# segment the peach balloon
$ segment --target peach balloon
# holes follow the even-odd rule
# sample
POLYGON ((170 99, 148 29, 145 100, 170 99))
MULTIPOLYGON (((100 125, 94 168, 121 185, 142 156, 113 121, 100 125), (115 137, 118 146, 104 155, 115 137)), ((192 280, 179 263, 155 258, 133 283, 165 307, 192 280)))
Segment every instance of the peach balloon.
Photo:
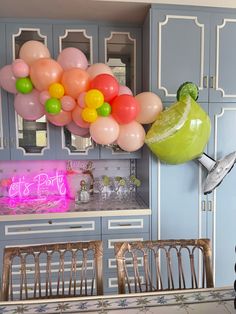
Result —
POLYGON ((117 139, 119 135, 119 124, 111 117, 98 117, 97 120, 90 125, 90 133, 93 140, 97 143, 103 145, 107 145, 112 143, 117 140, 117 139))
POLYGON ((140 123, 143 124, 148 124, 154 122, 159 114, 163 109, 163 105, 161 100, 159 96, 154 93, 150 92, 144 92, 135 96, 135 100, 136 99, 140 106, 140 110, 135 120, 140 123))
POLYGON ((50 53, 47 47, 42 43, 38 41, 32 40, 25 42, 21 47, 19 53, 19 58, 23 60, 30 66, 37 60, 41 58, 50 58, 50 53))
POLYGON ((146 136, 145 131, 142 125, 136 121, 133 121, 127 124, 121 125, 120 126, 120 130, 119 135, 117 140, 117 144, 121 147, 120 148, 128 152, 132 152, 137 150, 143 146, 144 144, 145 134, 146 136))
POLYGON ((90 124, 90 123, 84 121, 82 117, 82 110, 84 110, 77 105, 73 110, 72 113, 72 118, 73 120, 76 124, 77 125, 82 128, 89 128, 90 124))
POLYGON ((52 83, 56 83, 61 81, 60 80, 62 76, 63 70, 62 68, 55 60, 47 58, 41 58, 34 62, 30 68, 30 77, 35 88, 40 91, 47 90, 52 83))
POLYGON ((77 103, 81 108, 85 108, 86 104, 85 103, 85 98, 86 92, 82 92, 78 97, 77 99, 77 103))
POLYGON ((57 126, 64 126, 68 124, 72 121, 72 116, 71 112, 66 112, 68 111, 61 110, 59 114, 54 115, 47 113, 46 112, 46 116, 48 120, 48 121, 57 126))
POLYGON ((85 70, 78 68, 74 68, 67 70, 65 70, 62 76, 61 82, 65 89, 65 94, 66 94, 76 99, 79 95, 79 94, 88 90, 90 82, 89 75, 85 70))
POLYGON ((108 65, 101 63, 97 63, 92 65, 87 69, 87 73, 89 74, 91 80, 97 76, 97 75, 102 74, 109 74, 113 76, 114 76, 114 75, 111 69, 108 65))

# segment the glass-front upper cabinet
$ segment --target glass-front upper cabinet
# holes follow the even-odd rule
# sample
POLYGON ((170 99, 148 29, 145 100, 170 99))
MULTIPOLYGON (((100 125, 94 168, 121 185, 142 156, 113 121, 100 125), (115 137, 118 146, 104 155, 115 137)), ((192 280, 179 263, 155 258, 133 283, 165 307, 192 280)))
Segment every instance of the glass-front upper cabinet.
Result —
MULTIPOLYGON (((63 25, 53 25, 54 49, 54 58, 57 59, 61 51, 66 48, 72 47, 80 49, 85 55, 90 65, 98 62, 98 29, 97 25, 77 25, 72 24, 72 25, 65 24, 63 25)), ((56 139, 58 153, 56 158, 64 159, 62 158, 79 159, 99 159, 99 148, 94 142, 89 134, 89 131, 85 124, 81 130, 81 124, 79 125, 73 122, 70 126, 60 128, 60 135, 56 139), (72 134, 69 130, 72 127, 74 131, 72 134)), ((79 110, 79 108, 75 108, 75 110, 79 110)), ((77 103, 76 107, 78 107, 77 103)))
MULTIPOLYGON (((10 134, 11 159, 55 159, 55 143, 54 139, 56 135, 56 127, 46 121, 46 115, 34 121, 24 119, 16 113, 14 106, 14 94, 8 94, 10 134)), ((32 40, 38 41, 47 46, 52 55, 52 26, 43 24, 20 24, 10 23, 6 25, 6 39, 7 59, 7 63, 11 64, 14 60, 19 58, 19 53, 22 46, 25 42, 32 40)), ((33 96, 27 94, 28 102, 35 101, 33 96)))
MULTIPOLYGON (((120 85, 126 86, 130 88, 134 96, 141 92, 141 72, 142 68, 141 63, 141 28, 120 27, 102 26, 99 29, 99 61, 110 66, 114 75, 117 79, 120 85)), ((141 150, 131 153, 126 152, 120 149, 118 145, 113 144, 101 148, 100 157, 103 158, 139 158, 141 154, 141 150)))

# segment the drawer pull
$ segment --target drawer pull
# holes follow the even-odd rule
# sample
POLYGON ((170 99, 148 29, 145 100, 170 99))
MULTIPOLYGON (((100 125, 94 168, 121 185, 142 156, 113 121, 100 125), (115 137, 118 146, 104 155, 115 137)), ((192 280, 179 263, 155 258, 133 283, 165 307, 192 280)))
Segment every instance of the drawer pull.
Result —
POLYGON ((23 232, 32 231, 32 228, 28 228, 24 227, 26 228, 18 228, 14 229, 14 232, 23 232))
POLYGON ((71 226, 68 228, 73 229, 79 229, 84 227, 80 225, 76 226, 71 226))
POLYGON ((118 225, 122 227, 128 226, 132 226, 132 224, 130 223, 122 223, 124 224, 121 223, 119 224, 118 225))

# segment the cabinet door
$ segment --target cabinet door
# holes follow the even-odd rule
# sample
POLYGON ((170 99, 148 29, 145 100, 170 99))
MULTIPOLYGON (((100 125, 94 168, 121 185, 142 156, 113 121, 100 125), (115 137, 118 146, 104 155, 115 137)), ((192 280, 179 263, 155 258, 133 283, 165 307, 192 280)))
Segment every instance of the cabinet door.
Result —
MULTIPOLYGON (((0 88, 0 160, 6 160, 10 159, 9 140, 8 110, 7 97, 7 92, 2 88, 0 88)), ((6 51, 5 30, 5 24, 1 23, 0 24, 0 40, 1 44, 0 53, 0 68, 4 67, 6 64, 6 51)))
MULTIPOLYGON (((117 79, 120 85, 124 85, 130 88, 135 95, 141 92, 141 69, 142 71, 141 62, 141 29, 138 28, 106 26, 101 26, 99 29, 99 61, 107 64, 111 68, 114 75, 117 79)), ((131 153, 126 152, 120 149, 118 145, 113 145, 113 144, 105 147, 101 147, 100 158, 103 159, 109 158, 118 159, 141 158, 141 150, 131 153)))
MULTIPOLYGON (((16 112, 14 108, 14 98, 13 94, 9 94, 8 96, 9 118, 11 143, 11 159, 54 159, 55 155, 55 142, 54 140, 56 127, 46 122, 46 117, 44 116, 35 121, 31 121, 24 119, 19 115, 16 112)), ((47 46, 52 53, 52 26, 48 24, 39 25, 33 24, 24 24, 8 23, 6 27, 7 57, 7 63, 11 64, 13 60, 19 58, 19 52, 22 45, 29 40, 36 40, 41 42, 47 46)))
POLYGON ((236 86, 235 82, 236 64, 236 43, 234 39, 236 31, 236 15, 229 15, 215 14, 211 16, 211 47, 210 70, 210 96, 209 98, 210 102, 236 102, 236 86))
MULTIPOLYGON (((235 277, 234 267, 235 259, 236 227, 235 229, 236 213, 235 209, 236 199, 235 189, 236 183, 236 168, 233 168, 231 172, 227 175, 219 187, 211 194, 212 210, 210 213, 211 220, 209 221, 208 236, 212 239, 213 255, 213 262, 215 282, 215 287, 226 286, 231 286, 235 277)), ((236 150, 236 142, 234 134, 236 133, 236 105, 233 103, 211 103, 209 114, 211 118, 213 126, 212 135, 209 145, 209 152, 211 156, 217 160, 236 150)))
MULTIPOLYGON (((56 60, 61 51, 66 48, 70 47, 74 47, 79 49, 86 55, 89 65, 97 63, 98 59, 98 28, 96 25, 72 24, 73 25, 65 24, 57 24, 53 26, 54 50, 54 56, 56 60)), ((73 134, 65 127, 57 127, 57 136, 55 140, 57 149, 57 159, 68 159, 66 158, 75 159, 99 159, 99 147, 95 144, 90 136, 84 136, 84 137, 73 134)))
POLYGON ((208 93, 207 84, 209 69, 209 16, 196 10, 187 11, 169 10, 163 10, 156 8, 151 11, 150 51, 151 63, 152 91, 158 94, 163 101, 176 101, 176 93, 179 87, 183 82, 190 81, 196 83, 199 87, 199 101, 205 102, 208 101, 208 93))

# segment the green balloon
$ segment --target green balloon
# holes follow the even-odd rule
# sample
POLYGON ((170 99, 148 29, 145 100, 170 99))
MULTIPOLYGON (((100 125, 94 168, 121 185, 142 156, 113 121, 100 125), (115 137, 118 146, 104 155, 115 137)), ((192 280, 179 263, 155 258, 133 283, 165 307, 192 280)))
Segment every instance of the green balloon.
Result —
POLYGON ((188 95, 172 105, 167 109, 161 112, 156 120, 152 125, 145 138, 145 142, 151 150, 160 160, 169 164, 180 164, 199 157, 203 152, 209 138, 211 126, 209 117, 203 109, 188 95))
POLYGON ((105 102, 98 108, 97 107, 97 112, 99 116, 109 116, 109 115, 111 112, 111 107, 109 103, 105 102))
POLYGON ((33 89, 33 85, 30 79, 31 78, 26 77, 24 78, 18 78, 16 81, 16 90, 21 93, 23 94, 27 94, 31 92, 33 89))
POLYGON ((60 113, 61 109, 61 103, 59 99, 53 98, 49 98, 45 103, 45 110, 50 114, 55 115, 59 113, 60 113))

